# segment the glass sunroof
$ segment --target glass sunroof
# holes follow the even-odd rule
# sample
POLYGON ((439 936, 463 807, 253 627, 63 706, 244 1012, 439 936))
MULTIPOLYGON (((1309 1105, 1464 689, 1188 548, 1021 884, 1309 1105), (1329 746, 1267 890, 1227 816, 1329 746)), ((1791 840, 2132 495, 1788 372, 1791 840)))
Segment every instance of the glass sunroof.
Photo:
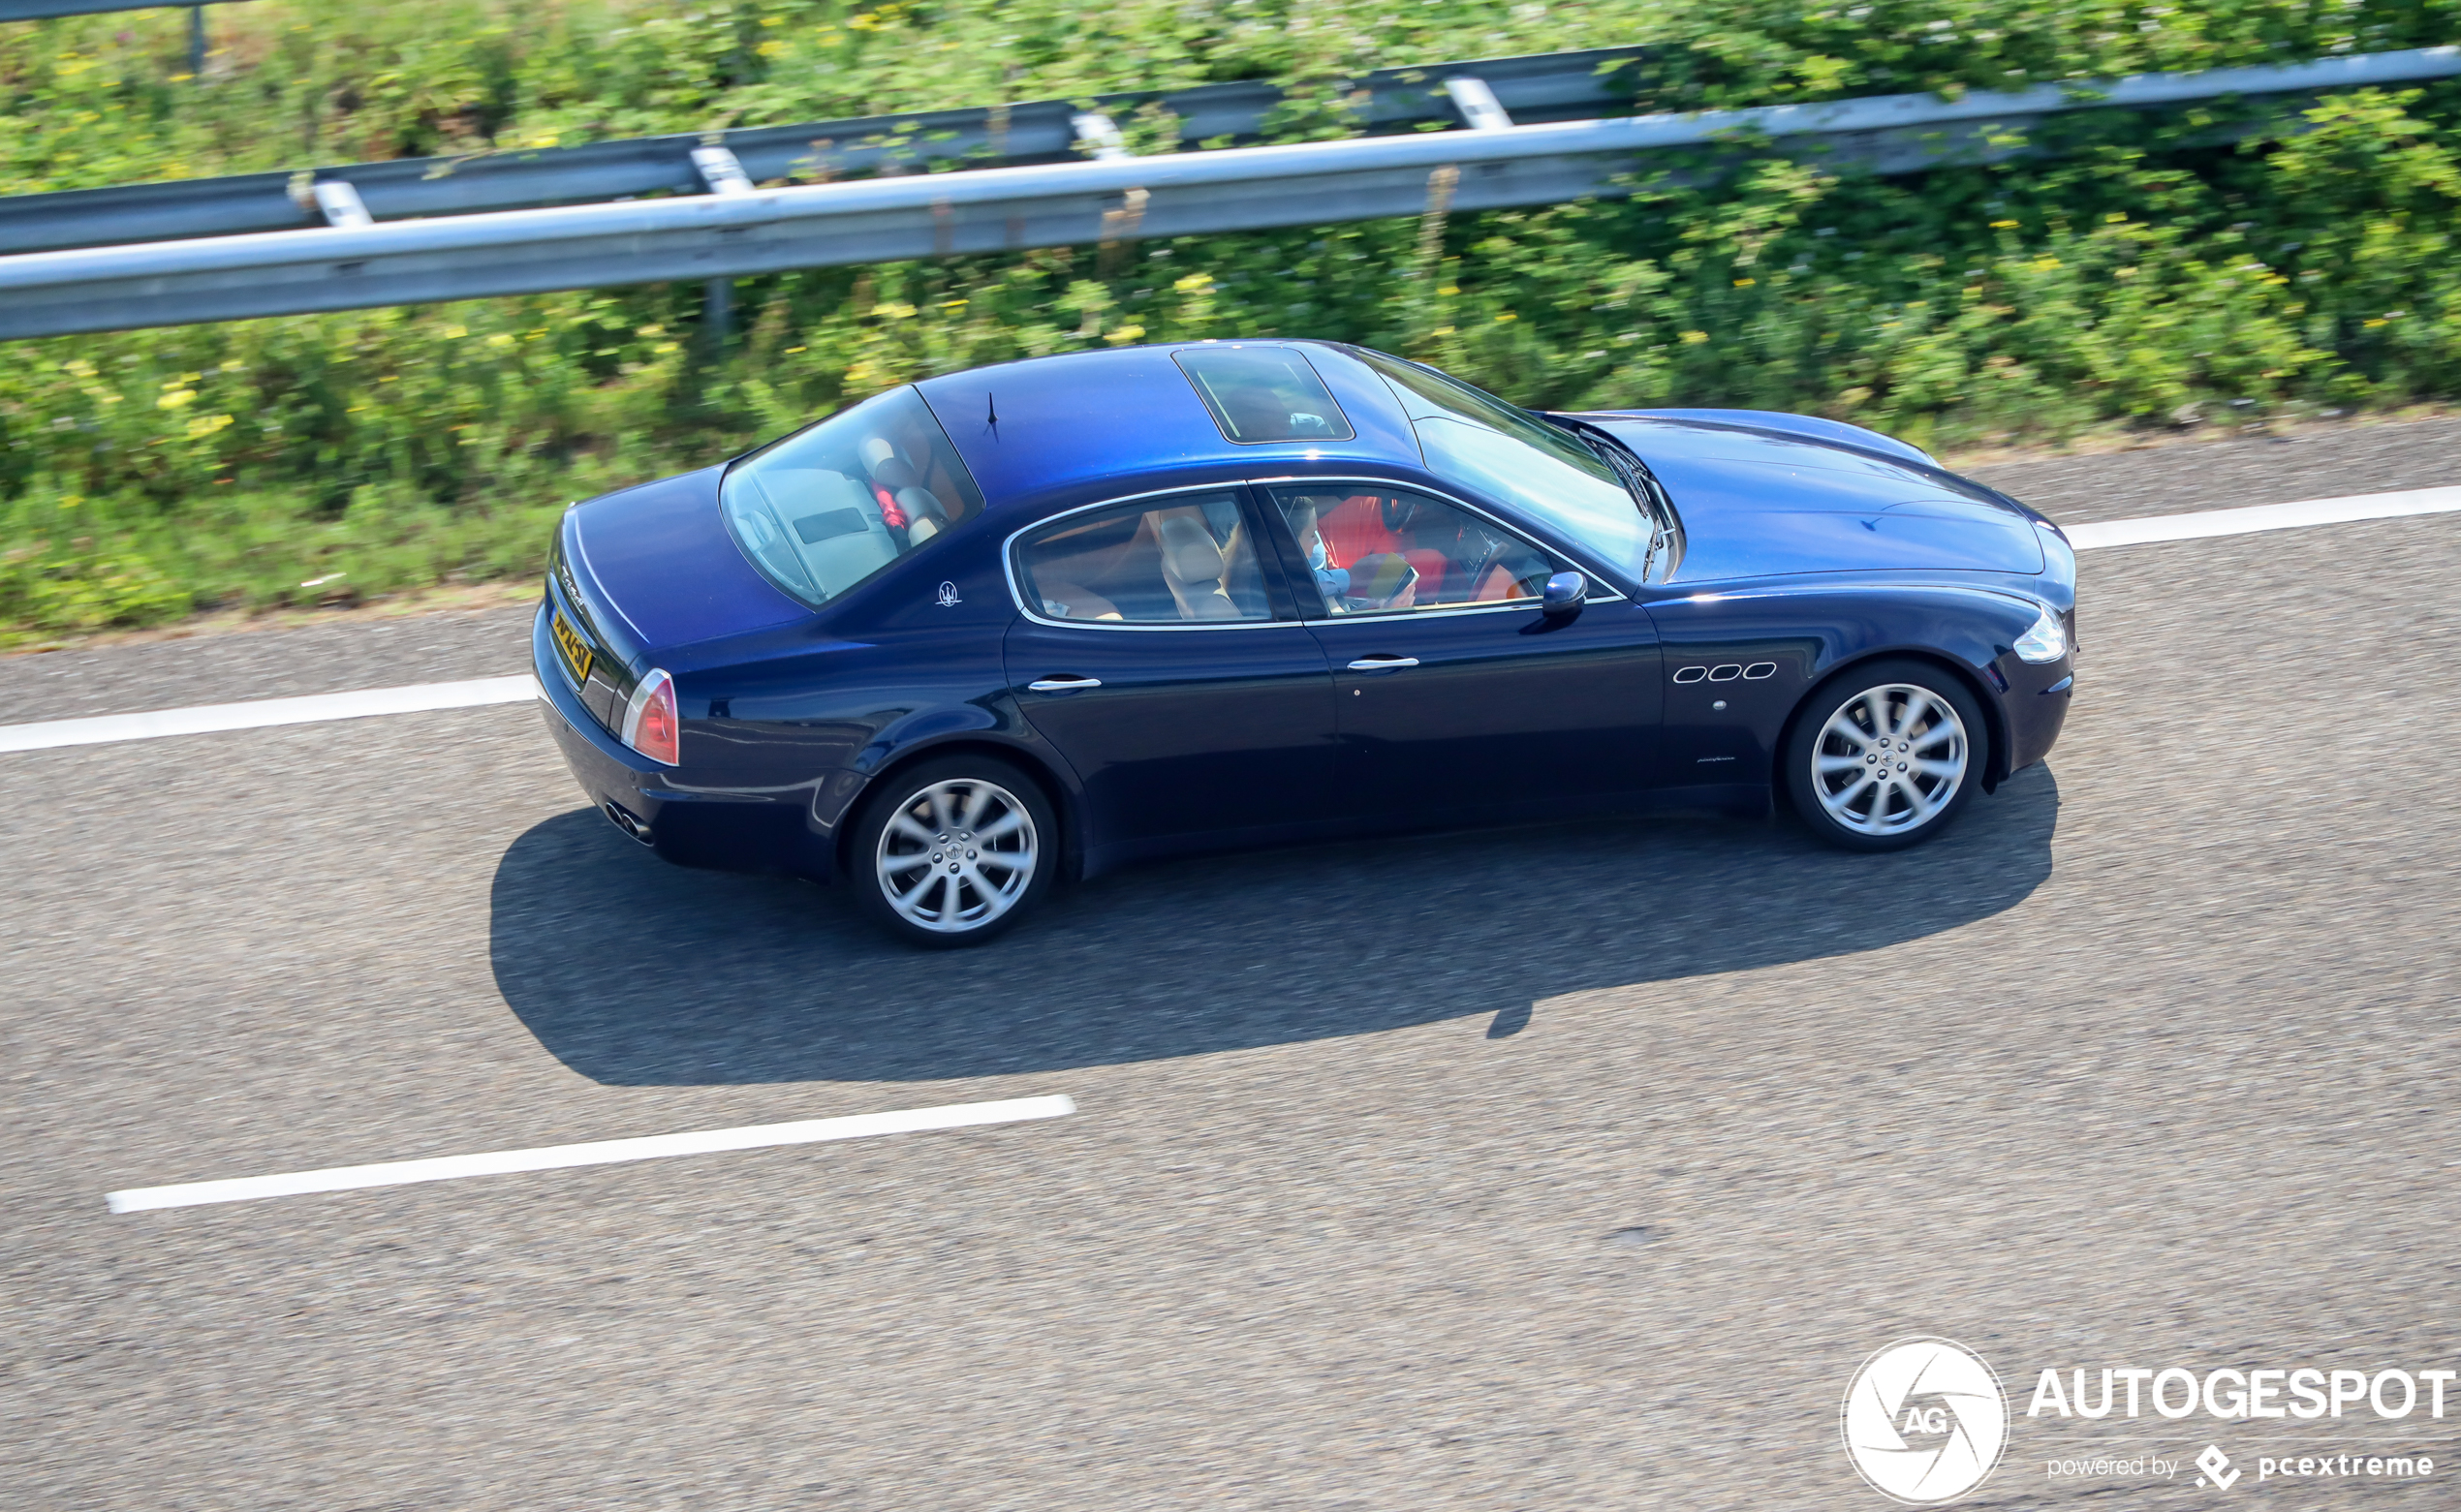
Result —
POLYGON ((1355 434, 1324 384, 1301 352, 1291 347, 1238 343, 1182 349, 1172 355, 1227 440, 1238 444, 1349 440, 1355 434))

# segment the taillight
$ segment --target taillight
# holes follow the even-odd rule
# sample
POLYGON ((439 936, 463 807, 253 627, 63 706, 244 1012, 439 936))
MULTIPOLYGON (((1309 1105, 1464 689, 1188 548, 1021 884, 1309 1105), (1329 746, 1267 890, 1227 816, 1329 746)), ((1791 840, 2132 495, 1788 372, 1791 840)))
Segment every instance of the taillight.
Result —
POLYGON ((652 669, 639 684, 626 710, 621 732, 624 744, 651 759, 670 765, 679 765, 679 721, 671 678, 663 669, 652 669))

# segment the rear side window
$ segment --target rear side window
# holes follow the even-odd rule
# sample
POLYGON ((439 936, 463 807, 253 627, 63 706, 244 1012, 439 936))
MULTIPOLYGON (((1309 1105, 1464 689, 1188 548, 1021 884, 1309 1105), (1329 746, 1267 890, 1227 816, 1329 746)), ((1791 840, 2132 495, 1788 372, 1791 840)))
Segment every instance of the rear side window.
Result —
POLYGON ((1234 493, 1222 491, 1168 496, 1075 514, 1027 539, 1015 549, 1018 583, 1026 607, 1047 619, 1100 624, 1175 624, 1260 621, 1271 618, 1254 542, 1234 493))
POLYGON ((909 386, 882 394, 771 445, 731 467, 722 488, 723 513, 739 545, 773 584, 813 607, 821 606, 981 512, 982 497, 918 390, 909 386))
POLYGON ((1355 433, 1327 388, 1300 350, 1287 347, 1246 344, 1230 344, 1182 349, 1172 355, 1226 439, 1236 444, 1352 439, 1355 433))

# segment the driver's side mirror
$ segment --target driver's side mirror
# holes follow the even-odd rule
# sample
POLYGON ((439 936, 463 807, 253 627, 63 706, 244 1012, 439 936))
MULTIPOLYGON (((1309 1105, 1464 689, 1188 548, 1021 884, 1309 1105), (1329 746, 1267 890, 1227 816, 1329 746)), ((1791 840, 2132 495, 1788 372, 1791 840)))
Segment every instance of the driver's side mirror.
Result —
POLYGON ((1585 603, 1588 586, 1584 575, 1576 571, 1554 573, 1544 584, 1541 608, 1549 617, 1568 615, 1576 611, 1585 603))

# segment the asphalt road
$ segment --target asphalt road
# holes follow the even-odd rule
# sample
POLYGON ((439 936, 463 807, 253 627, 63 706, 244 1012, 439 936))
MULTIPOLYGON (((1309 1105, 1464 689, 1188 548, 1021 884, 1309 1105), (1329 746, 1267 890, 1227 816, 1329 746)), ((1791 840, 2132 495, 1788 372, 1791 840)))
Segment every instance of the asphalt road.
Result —
MULTIPOLYGON (((1785 824, 1677 817, 1176 862, 1094 882, 993 947, 922 957, 874 939, 817 887, 666 868, 586 811, 528 705, 0 756, 11 843, 0 925, 0 1506, 38 1508, 1880 1508, 1837 1446, 1838 1399, 1862 1357, 1903 1335, 1946 1334, 1988 1357, 2022 1406, 2041 1367, 2461 1368, 2454 1155, 2461 699, 2461 519, 2451 515, 2092 552, 2084 561, 2081 694, 2062 746, 1932 846, 1886 858, 1829 853, 1785 824), (101 1199, 117 1188, 1051 1093, 1081 1111, 1047 1123, 115 1217, 101 1199)), ((522 625, 501 613, 58 653, 0 663, 14 719, 30 719, 517 670, 522 625)), ((2443 1423, 2016 1422, 2008 1460, 1969 1506, 2185 1505, 2226 1496, 2187 1484, 2046 1479, 2046 1457, 2420 1451, 2452 1462, 2427 1482, 2237 1485, 2227 1500, 2326 1508, 2451 1506, 2461 1457, 2461 1391, 2443 1423)), ((2450 422, 1985 469, 2065 518, 2102 518, 2456 481, 2450 422)))

